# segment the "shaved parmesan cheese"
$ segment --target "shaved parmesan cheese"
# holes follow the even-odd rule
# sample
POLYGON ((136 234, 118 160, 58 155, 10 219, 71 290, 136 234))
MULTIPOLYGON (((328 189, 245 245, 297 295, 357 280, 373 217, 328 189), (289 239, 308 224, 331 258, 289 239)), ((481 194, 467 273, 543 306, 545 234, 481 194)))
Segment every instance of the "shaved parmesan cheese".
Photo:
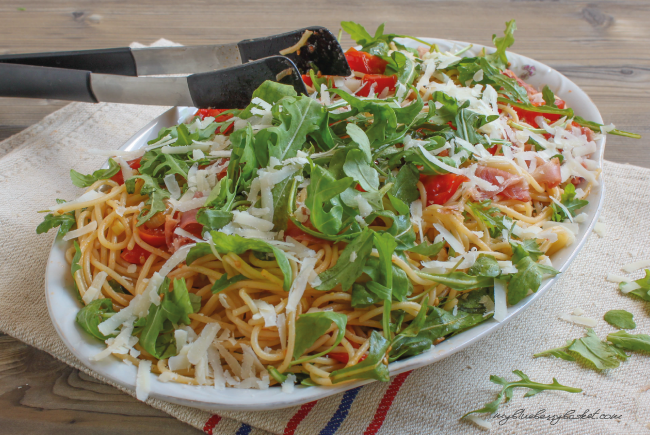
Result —
POLYGON ((127 268, 127 273, 128 273, 132 274, 137 272, 137 265, 135 264, 130 264, 127 268))
POLYGON ((83 227, 76 230, 70 231, 63 237, 63 240, 66 241, 79 237, 92 232, 96 230, 98 226, 97 221, 93 221, 83 227))
POLYGON ((473 80, 476 82, 479 82, 483 80, 483 77, 484 73, 483 69, 479 69, 473 76, 473 80))
POLYGON ((128 353, 138 341, 138 337, 132 336, 132 333, 134 328, 133 324, 136 317, 131 317, 122 324, 122 328, 119 334, 114 338, 110 338, 106 340, 107 348, 95 355, 88 358, 92 361, 98 361, 103 359, 114 353, 124 355, 128 353))
POLYGON ((165 185, 169 191, 173 199, 178 200, 181 195, 181 189, 178 183, 174 174, 169 174, 164 177, 164 181, 165 185))
POLYGON ((56 212, 63 207, 68 206, 74 204, 78 204, 90 201, 96 200, 105 196, 107 196, 95 190, 90 190, 74 200, 61 204, 57 204, 46 209, 52 212, 56 212))
POLYGON ((626 294, 634 290, 641 288, 641 286, 635 282, 622 282, 619 287, 622 293, 626 294))
POLYGON ((629 278, 613 274, 609 274, 606 276, 606 280, 610 282, 617 283, 625 282, 629 282, 631 281, 629 278))
POLYGON ((354 200, 357 202, 360 215, 364 218, 368 216, 373 212, 373 208, 372 207, 364 197, 359 194, 354 197, 354 200))
POLYGON ((127 180, 133 177, 133 171, 131 167, 129 165, 124 158, 123 158, 119 156, 115 158, 115 159, 119 165, 120 165, 124 181, 125 180, 127 180))
POLYGON ((213 341, 220 328, 219 323, 208 323, 201 332, 196 341, 192 344, 187 356, 188 360, 193 364, 197 364, 201 358, 205 356, 208 348, 213 341))
POLYGON ((417 145, 420 149, 425 158, 438 167, 452 173, 460 175, 463 171, 461 169, 448 165, 444 163, 428 151, 422 145, 418 143, 417 145))
POLYGON ((513 265, 511 261, 498 261, 498 265, 500 266, 502 275, 503 274, 513 274, 518 272, 517 268, 513 265))
POLYGON ((350 262, 354 262, 357 258, 357 254, 356 251, 353 251, 350 256, 349 260, 350 262))
POLYGON ((101 293, 101 288, 106 280, 107 276, 108 276, 106 272, 100 271, 94 278, 91 284, 82 298, 82 299, 86 306, 99 297, 101 293))
POLYGON ((230 305, 228 304, 226 295, 223 293, 219 293, 218 298, 221 304, 224 308, 229 309, 230 307, 230 305))
POLYGON ((417 226, 419 232, 421 242, 424 240, 422 220, 423 212, 423 206, 422 202, 419 198, 418 200, 414 201, 410 204, 411 223, 417 226))
POLYGON ((573 218, 572 214, 567 208, 567 207, 555 198, 551 196, 550 197, 550 198, 557 206, 561 208, 570 221, 571 222, 573 223, 573 218))
POLYGON ((221 364, 219 352, 212 346, 208 348, 208 361, 213 371, 214 387, 217 389, 224 389, 226 385, 225 384, 225 379, 222 365, 221 364))
POLYGON ((198 243, 202 243, 203 241, 187 231, 179 227, 175 227, 174 234, 193 240, 193 241, 198 243))
POLYGON ((179 346, 177 341, 177 349, 181 349, 179 350, 178 355, 170 357, 168 360, 168 366, 170 370, 175 371, 187 369, 191 368, 191 364, 187 357, 187 355, 192 345, 179 346))
POLYGON ((594 227, 594 232, 600 237, 604 237, 606 234, 606 227, 605 223, 601 222, 597 222, 594 227))
POLYGON ((141 401, 145 401, 148 399, 150 391, 150 377, 152 362, 148 360, 140 360, 138 366, 136 381, 136 398, 141 401))
POLYGON ((285 349, 287 344, 286 329, 286 314, 282 313, 278 315, 277 316, 276 322, 278 330, 278 334, 280 339, 281 348, 284 350, 285 349))
POLYGON ((230 158, 232 153, 232 151, 230 150, 216 150, 210 152, 210 156, 224 158, 230 158))
POLYGON ((304 293, 310 274, 314 269, 316 262, 316 257, 305 258, 298 275, 294 281, 290 290, 287 305, 285 309, 287 313, 295 312, 298 304, 304 293))
POLYGON ((265 323, 263 327, 270 327, 277 326, 276 315, 275 311, 274 306, 265 301, 261 300, 253 300, 254 303, 258 309, 258 313, 253 315, 253 319, 255 320, 263 318, 265 323))
POLYGON ((455 238, 451 232, 446 229, 443 225, 439 224, 433 224, 434 228, 441 234, 443 238, 450 246, 454 251, 460 254, 465 254, 466 252, 463 244, 459 240, 455 238))
POLYGON ((597 320, 592 318, 581 316, 574 315, 570 314, 563 314, 559 316, 559 318, 566 321, 580 325, 590 327, 595 327, 597 324, 597 320))
POLYGON ((642 260, 628 264, 622 267, 622 270, 627 273, 630 273, 640 269, 642 269, 650 267, 650 259, 646 260, 642 260))
POLYGON ((182 198, 178 201, 171 198, 169 201, 176 211, 185 212, 202 207, 205 203, 207 197, 201 197, 199 198, 193 198, 185 200, 182 198))
POLYGON ((98 155, 108 157, 115 157, 119 156, 125 159, 129 160, 133 160, 142 157, 146 151, 145 148, 139 148, 141 149, 125 151, 127 150, 111 150, 89 149, 87 150, 89 154, 98 155))
POLYGON ((477 416, 471 415, 469 415, 464 418, 466 418, 474 423, 481 428, 487 430, 491 430, 492 426, 491 422, 489 422, 477 416))
POLYGON ((479 302, 485 306, 486 312, 491 313, 489 312, 494 312, 495 305, 491 298, 487 295, 483 295, 480 299, 479 302))
POLYGON ((506 282, 502 280, 496 279, 494 281, 494 316, 493 316, 496 321, 501 322, 507 317, 506 286, 506 282))
POLYGON ((161 152, 164 154, 185 154, 191 152, 200 151, 201 153, 206 152, 211 148, 211 144, 206 142, 195 142, 190 145, 176 146, 172 146, 166 145, 161 148, 161 152))
POLYGON ((261 231, 268 232, 272 230, 274 226, 273 222, 253 216, 246 211, 240 212, 242 211, 233 210, 233 218, 232 222, 252 229, 257 229, 261 231))
POLYGON ((188 335, 187 331, 180 329, 178 329, 174 331, 175 341, 176 339, 176 345, 177 349, 182 349, 185 345, 187 342, 188 335))
POLYGON ((294 385, 296 381, 296 376, 292 373, 290 373, 286 375, 286 380, 281 384, 282 392, 285 393, 289 394, 293 393, 294 389, 294 385))

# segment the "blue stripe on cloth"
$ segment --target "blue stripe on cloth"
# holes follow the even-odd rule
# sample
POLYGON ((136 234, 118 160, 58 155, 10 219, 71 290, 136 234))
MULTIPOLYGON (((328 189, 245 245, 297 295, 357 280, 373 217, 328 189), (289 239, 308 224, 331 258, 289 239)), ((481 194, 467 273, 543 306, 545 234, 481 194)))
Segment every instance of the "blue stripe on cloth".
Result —
POLYGON ((320 433, 320 435, 334 435, 345 420, 352 404, 362 387, 359 387, 346 391, 343 396, 340 405, 326 425, 320 433))
POLYGON ((235 435, 249 435, 250 431, 251 433, 252 428, 251 426, 244 423, 242 423, 242 424, 237 431, 235 435))

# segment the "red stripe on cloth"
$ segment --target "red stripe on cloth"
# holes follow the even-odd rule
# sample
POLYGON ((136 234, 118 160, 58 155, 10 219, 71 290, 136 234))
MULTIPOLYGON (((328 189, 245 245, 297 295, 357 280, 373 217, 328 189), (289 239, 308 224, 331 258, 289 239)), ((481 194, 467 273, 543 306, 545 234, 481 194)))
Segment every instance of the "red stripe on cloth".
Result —
POLYGON ((379 431, 382 426, 388 412, 395 398, 406 378, 410 375, 411 371, 408 371, 397 376, 391 383, 385 393, 380 403, 372 420, 365 431, 363 435, 374 435, 379 431))
POLYGON ((209 435, 213 435, 213 430, 218 423, 219 423, 222 418, 222 417, 216 414, 214 414, 207 420, 203 428, 204 432, 209 435))
POLYGON ((296 429, 301 422, 310 412, 315 405, 316 405, 317 401, 313 401, 302 405, 298 411, 293 415, 287 424, 284 430, 283 435, 294 435, 296 429))

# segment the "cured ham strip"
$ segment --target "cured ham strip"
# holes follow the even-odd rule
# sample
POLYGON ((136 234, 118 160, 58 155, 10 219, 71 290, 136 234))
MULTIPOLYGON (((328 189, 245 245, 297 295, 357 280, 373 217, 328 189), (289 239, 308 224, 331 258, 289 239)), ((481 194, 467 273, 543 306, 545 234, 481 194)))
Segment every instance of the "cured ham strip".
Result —
POLYGON ((478 166, 474 174, 478 177, 489 182, 499 189, 487 192, 478 188, 477 193, 479 197, 474 199, 494 198, 494 196, 499 195, 505 198, 526 202, 530 201, 529 187, 527 181, 521 176, 515 175, 503 170, 486 166, 478 166))

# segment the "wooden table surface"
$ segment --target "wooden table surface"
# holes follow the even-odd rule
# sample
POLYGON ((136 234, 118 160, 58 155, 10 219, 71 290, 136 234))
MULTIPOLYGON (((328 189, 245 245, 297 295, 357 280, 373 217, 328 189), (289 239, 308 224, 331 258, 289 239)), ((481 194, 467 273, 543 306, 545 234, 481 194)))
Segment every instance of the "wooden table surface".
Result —
MULTIPOLYGON (((490 45, 492 33, 502 33, 505 21, 515 18, 519 27, 512 50, 543 62, 560 71, 584 89, 598 106, 606 123, 613 122, 618 128, 643 134, 644 139, 635 140, 610 136, 607 141, 606 159, 650 167, 650 154, 646 150, 650 136, 650 58, 647 44, 650 37, 650 2, 636 1, 473 1, 374 1, 344 0, 311 2, 298 0, 276 1, 219 0, 93 1, 64 0, 53 2, 34 0, 27 2, 0 0, 0 54, 10 53, 101 48, 125 46, 134 41, 149 44, 162 37, 185 45, 229 42, 277 33, 311 25, 323 25, 337 33, 341 19, 359 22, 372 31, 383 21, 388 32, 461 40, 490 45)), ((6 336, 0 336, 0 432, 16 434, 58 433, 75 434, 187 434, 200 432, 154 409, 59 362, 49 355, 6 336)), ((19 132, 67 103, 62 101, 0 98, 0 140, 19 132)), ((342 42, 347 48, 352 42, 346 35, 342 42)))

